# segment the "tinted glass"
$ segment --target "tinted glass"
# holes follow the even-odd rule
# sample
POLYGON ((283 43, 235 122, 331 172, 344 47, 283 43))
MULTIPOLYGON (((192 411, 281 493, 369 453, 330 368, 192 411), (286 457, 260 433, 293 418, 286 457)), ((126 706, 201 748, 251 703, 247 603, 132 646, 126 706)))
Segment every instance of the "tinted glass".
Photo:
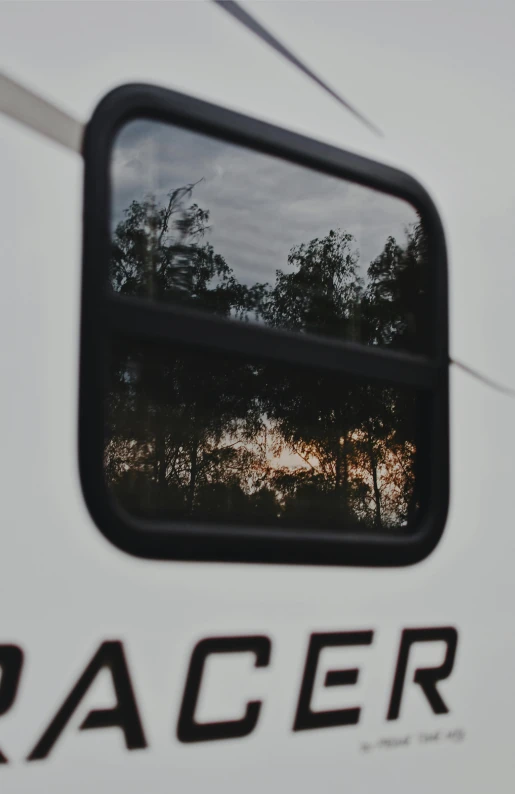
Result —
POLYGON ((151 121, 135 121, 125 126, 116 139, 112 163, 112 252, 109 276, 110 289, 123 295, 162 301, 249 322, 415 352, 429 351, 427 243, 423 223, 412 206, 398 198, 270 156, 181 128, 151 121))
POLYGON ((421 501, 418 487, 417 394, 411 389, 374 384, 339 374, 208 352, 203 353, 159 344, 116 340, 109 356, 110 385, 106 400, 105 476, 112 493, 124 509, 139 517, 246 524, 322 527, 335 529, 364 528, 382 531, 408 530, 415 524, 421 501))

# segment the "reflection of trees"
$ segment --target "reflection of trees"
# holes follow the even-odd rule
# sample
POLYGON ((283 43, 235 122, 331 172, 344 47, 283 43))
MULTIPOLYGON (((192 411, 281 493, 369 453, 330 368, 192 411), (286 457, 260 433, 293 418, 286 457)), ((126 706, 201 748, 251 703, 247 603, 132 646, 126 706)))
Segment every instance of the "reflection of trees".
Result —
MULTIPOLYGON (((193 352, 149 343, 116 342, 112 352, 105 467, 109 483, 125 508, 144 515, 362 525, 381 529, 411 523, 415 507, 415 395, 408 390, 359 382, 343 375, 238 358, 231 355, 193 352)), ((409 230, 404 247, 389 237, 381 254, 369 265, 366 282, 358 276, 358 254, 351 234, 331 229, 326 237, 293 247, 288 258, 289 272, 277 271, 274 284, 241 284, 225 260, 205 240, 210 214, 191 202, 194 184, 172 191, 162 207, 151 198, 132 203, 114 232, 110 276, 112 288, 121 294, 162 300, 243 320, 258 320, 275 327, 418 351, 423 345, 425 239, 421 223, 409 230)))

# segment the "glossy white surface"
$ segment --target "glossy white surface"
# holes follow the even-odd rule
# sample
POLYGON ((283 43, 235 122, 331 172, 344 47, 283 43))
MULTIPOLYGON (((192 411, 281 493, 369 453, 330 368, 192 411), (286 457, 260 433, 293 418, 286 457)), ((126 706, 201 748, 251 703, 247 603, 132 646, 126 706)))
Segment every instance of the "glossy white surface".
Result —
MULTIPOLYGON (((109 545, 93 524, 82 499, 77 468, 76 430, 81 251, 82 165, 79 157, 4 118, 0 119, 2 251, 0 306, 2 529, 0 535, 1 642, 16 642, 26 651, 17 703, 0 721, 0 746, 12 763, 0 768, 1 790, 13 792, 191 792, 329 791, 512 792, 515 637, 510 629, 514 602, 512 504, 513 400, 451 368, 451 504, 447 528, 437 549, 424 563, 402 570, 329 569, 151 562, 130 558, 109 545), (190 650, 201 636, 266 633, 273 642, 271 666, 257 671, 242 663, 212 668, 208 695, 200 705, 202 716, 237 716, 249 696, 265 701, 255 733, 243 739, 181 746, 174 734, 190 650), (47 760, 29 763, 24 760, 102 640, 123 640, 149 748, 128 753, 119 730, 77 731, 88 710, 114 704, 109 678, 100 676, 47 760), (309 633, 374 628, 372 647, 339 652, 331 659, 359 664, 362 676, 356 688, 321 692, 318 706, 363 705, 360 725, 293 734, 291 730, 309 633), (400 633, 404 627, 456 625, 460 636, 453 675, 439 686, 451 714, 435 717, 417 687, 408 688, 400 720, 385 722, 400 633), (362 742, 458 728, 465 730, 466 741, 361 753, 362 742)), ((439 207, 447 234, 451 280, 451 347, 453 355, 501 382, 515 386, 515 364, 511 354, 513 277, 510 225, 514 179, 511 148, 515 123, 509 74, 513 75, 512 10, 454 12, 435 4, 254 4, 249 8, 384 129, 387 137, 378 139, 214 6, 202 4, 6 4, 0 11, 0 52, 8 72, 83 121, 112 86, 139 79, 175 88, 405 168, 423 181, 439 207)), ((418 650, 412 664, 438 662, 439 648, 418 650)))

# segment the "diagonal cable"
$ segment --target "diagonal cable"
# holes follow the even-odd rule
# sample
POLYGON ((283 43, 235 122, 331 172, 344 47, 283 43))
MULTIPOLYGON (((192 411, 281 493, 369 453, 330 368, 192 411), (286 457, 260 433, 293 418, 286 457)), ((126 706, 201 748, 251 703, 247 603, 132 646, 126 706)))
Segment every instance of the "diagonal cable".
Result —
POLYGON ((213 0, 219 7, 228 13, 264 42, 306 75, 331 96, 341 105, 376 134, 382 136, 382 131, 316 74, 256 20, 235 0, 213 0))
POLYGON ((515 389, 504 385, 484 375, 480 372, 454 358, 450 358, 450 362, 473 378, 486 385, 490 388, 509 397, 514 398, 515 396, 515 389))

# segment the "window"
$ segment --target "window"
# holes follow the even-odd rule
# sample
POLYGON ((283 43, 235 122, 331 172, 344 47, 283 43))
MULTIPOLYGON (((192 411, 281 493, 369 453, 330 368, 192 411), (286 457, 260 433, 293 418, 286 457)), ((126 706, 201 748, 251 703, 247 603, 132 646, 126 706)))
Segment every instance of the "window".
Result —
POLYGON ((430 553, 444 528, 448 497, 446 250, 437 213, 422 187, 400 172, 174 93, 143 86, 128 86, 111 93, 97 109, 87 129, 81 383, 80 460, 83 489, 90 511, 101 530, 122 549, 148 557, 269 562, 390 565, 412 563, 430 553))

